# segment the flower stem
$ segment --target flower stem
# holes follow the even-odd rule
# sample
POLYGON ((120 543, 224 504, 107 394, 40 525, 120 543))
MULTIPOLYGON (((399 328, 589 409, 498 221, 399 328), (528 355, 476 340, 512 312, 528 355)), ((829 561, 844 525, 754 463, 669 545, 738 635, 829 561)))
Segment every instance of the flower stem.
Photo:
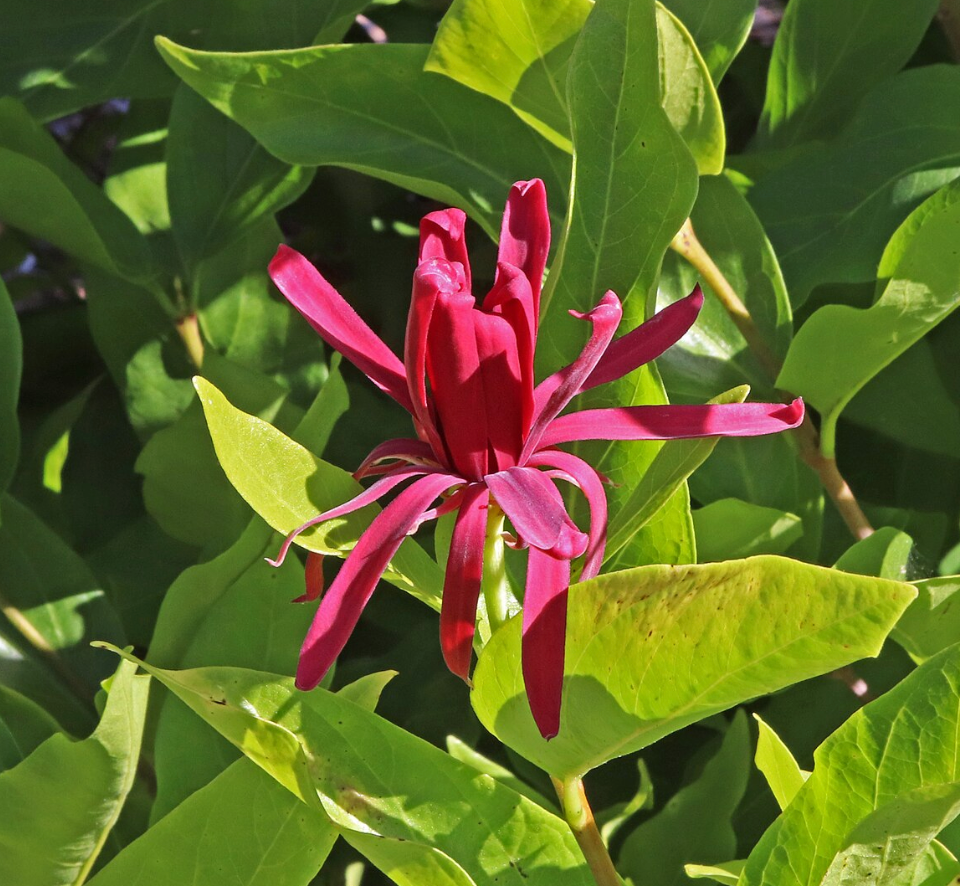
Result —
POLYGON ((188 355, 191 361, 198 370, 202 367, 204 355, 204 345, 199 327, 198 318, 194 312, 179 318, 176 322, 176 329, 185 346, 188 355))
MULTIPOLYGON (((697 238, 691 220, 687 219, 671 244, 672 248, 684 257, 697 271, 719 300, 774 383, 782 367, 780 361, 767 345, 746 306, 697 238)), ((803 461, 816 472, 824 489, 830 497, 851 533, 858 540, 865 538, 875 531, 839 470, 834 455, 833 441, 835 420, 825 422, 823 440, 807 415, 802 424, 793 432, 803 461)))
POLYGON ((572 832, 590 868, 597 886, 622 886, 623 882, 617 872, 596 823, 585 793, 583 782, 578 776, 563 780, 551 778, 560 801, 564 817, 572 832))
POLYGON ((491 634, 510 618, 509 607, 510 590, 505 561, 505 544, 503 536, 504 524, 504 513, 492 500, 488 509, 487 526, 484 547, 484 564, 482 584, 482 592, 485 603, 491 634))

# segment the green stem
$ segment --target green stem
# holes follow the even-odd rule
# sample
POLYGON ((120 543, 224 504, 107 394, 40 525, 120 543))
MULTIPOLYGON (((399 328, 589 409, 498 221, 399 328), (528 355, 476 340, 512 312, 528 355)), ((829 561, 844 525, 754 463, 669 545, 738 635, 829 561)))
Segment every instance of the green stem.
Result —
MULTIPOLYGON (((801 426, 793 432, 798 443, 801 457, 817 474, 824 489, 830 497, 851 533, 859 540, 871 535, 875 531, 857 501, 851 489, 840 473, 834 455, 836 416, 824 416, 820 434, 807 416, 801 426)), ((746 306, 697 238, 689 218, 671 243, 671 248, 683 256, 695 268, 725 309, 743 336, 750 350, 756 355, 774 384, 782 367, 780 361, 767 345, 746 306)))
POLYGON ((188 356, 198 371, 202 367, 204 355, 204 345, 199 327, 198 317, 194 312, 178 319, 176 323, 176 329, 185 346, 188 356))
POLYGON ((488 508, 487 527, 484 545, 484 560, 482 588, 491 634, 511 617, 509 611, 510 590, 505 561, 505 544, 503 536, 504 524, 504 513, 492 500, 488 508))
POLYGON ((623 882, 617 872, 596 823, 585 793, 583 782, 579 777, 574 777, 564 780, 552 779, 566 821, 583 853, 597 886, 623 886, 623 882))

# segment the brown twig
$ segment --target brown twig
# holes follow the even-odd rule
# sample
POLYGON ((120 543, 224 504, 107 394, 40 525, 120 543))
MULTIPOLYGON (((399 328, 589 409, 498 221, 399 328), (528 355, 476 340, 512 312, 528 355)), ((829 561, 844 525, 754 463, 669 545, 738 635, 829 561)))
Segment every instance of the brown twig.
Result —
MULTIPOLYGON (((751 350, 756 356, 774 384, 782 367, 780 361, 768 346, 745 304, 697 238, 690 219, 688 218, 670 245, 695 268, 726 310, 751 350)), ((854 538, 860 540, 872 534, 874 530, 851 489, 840 473, 834 455, 822 451, 819 434, 807 415, 802 425, 793 432, 799 447, 800 456, 817 474, 824 489, 831 499, 854 538)))

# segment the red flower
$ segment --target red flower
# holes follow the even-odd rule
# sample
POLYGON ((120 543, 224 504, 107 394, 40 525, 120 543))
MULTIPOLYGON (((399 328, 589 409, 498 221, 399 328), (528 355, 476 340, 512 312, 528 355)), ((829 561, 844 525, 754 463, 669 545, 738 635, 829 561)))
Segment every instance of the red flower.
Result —
POLYGON ((352 501, 319 515, 287 537, 276 562, 283 559, 293 539, 308 527, 359 508, 406 484, 364 532, 323 598, 301 651, 296 684, 306 690, 318 684, 345 644, 385 568, 406 536, 437 515, 457 509, 444 586, 440 624, 442 651, 450 670, 467 680, 482 576, 488 506, 493 500, 511 522, 517 545, 530 551, 523 608, 522 667, 532 713, 543 737, 552 737, 559 729, 567 596, 572 560, 584 556, 581 579, 597 576, 603 559, 607 512, 601 476, 581 458, 557 448, 561 444, 586 439, 657 440, 707 436, 754 436, 794 428, 803 418, 803 403, 685 406, 633 406, 560 414, 577 393, 619 378, 660 355, 685 334, 695 320, 704 299, 699 289, 614 342, 622 305, 609 290, 590 312, 573 315, 591 324, 590 338, 579 358, 535 387, 534 364, 541 284, 549 246, 550 231, 543 182, 536 180, 514 184, 504 212, 495 283, 480 305, 474 300, 464 234, 465 215, 457 208, 431 213, 421 223, 420 257, 415 276, 402 363, 304 257, 282 245, 269 268, 275 284, 324 339, 411 413, 418 438, 388 440, 369 454, 355 476, 380 478, 352 501), (584 534, 569 517, 555 483, 559 479, 579 487, 589 504, 590 529, 584 534))

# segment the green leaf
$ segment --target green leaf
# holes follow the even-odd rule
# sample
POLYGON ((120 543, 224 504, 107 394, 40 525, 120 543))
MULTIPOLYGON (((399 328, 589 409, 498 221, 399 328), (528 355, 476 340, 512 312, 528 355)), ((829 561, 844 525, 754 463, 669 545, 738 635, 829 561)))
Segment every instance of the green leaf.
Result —
POLYGON ((26 758, 45 740, 62 731, 57 721, 41 707, 25 696, 7 687, 0 685, 0 772, 10 769, 26 758))
POLYGON ((690 479, 691 492, 699 502, 708 503, 728 498, 734 498, 799 516, 803 522, 803 536, 788 552, 793 556, 807 560, 818 560, 822 529, 823 489, 816 474, 798 457, 795 442, 786 433, 752 439, 724 439, 719 442, 712 456, 690 479))
POLYGON ((765 145, 781 149, 809 139, 829 138, 838 125, 842 125, 862 97, 875 86, 899 71, 915 51, 937 8, 937 0, 919 0, 907 10, 898 0, 861 0, 857 3, 837 3, 832 0, 794 0, 785 14, 779 28, 769 69, 766 98, 760 123, 760 140, 765 145))
POLYGON ((249 760, 241 758, 205 787, 194 793, 149 829, 142 837, 123 851, 90 881, 89 886, 168 886, 172 883, 195 883, 207 886, 301 886, 309 881, 327 857, 337 836, 326 815, 305 805, 249 760))
POLYGON ((715 0, 706 4, 700 0, 664 0, 664 5, 683 21, 699 48, 714 83, 718 84, 747 39, 757 10, 755 0, 715 0))
POLYGON ((960 577, 951 576, 914 582, 918 596, 902 616, 891 635, 916 661, 921 662, 933 656, 957 642, 960 631, 960 608, 956 605, 959 599, 954 596, 960 592, 960 577))
POLYGON ((721 106, 706 64, 684 23, 659 3, 656 8, 657 20, 662 105, 670 121, 681 136, 695 159, 701 175, 717 175, 723 171, 726 143, 724 124, 721 106))
POLYGON ((720 864, 712 865, 699 865, 691 864, 685 865, 685 872, 690 879, 711 879, 727 886, 736 886, 745 862, 741 859, 720 864))
POLYGON ((845 420, 870 429, 907 447, 956 459, 960 458, 960 412, 957 398, 950 390, 937 366, 934 352, 927 339, 920 339, 866 384, 843 409, 845 420), (923 391, 923 397, 916 396, 916 391, 923 391))
POLYGON ((452 858, 435 848, 401 838, 397 839, 347 829, 343 834, 345 840, 399 886, 475 886, 474 881, 452 858))
POLYGON ((466 210, 494 237, 499 230, 503 203, 511 183, 535 173, 543 178, 555 206, 561 204, 569 176, 569 157, 534 133, 501 104, 447 79, 423 72, 427 46, 395 44, 324 46, 284 52, 250 53, 205 53, 184 48, 160 37, 158 49, 175 72, 225 114, 249 131, 271 154, 292 165, 337 165, 362 172, 466 210))
POLYGON ((0 774, 0 880, 19 886, 70 886, 84 882, 118 817, 135 778, 145 713, 149 678, 135 677, 136 666, 123 662, 113 680, 100 724, 88 739, 75 743, 62 734, 52 736, 16 767, 0 774))
POLYGON ((759 730, 755 761, 758 769, 762 772, 782 811, 786 808, 804 783, 809 774, 801 770, 791 752, 772 728, 761 719, 759 715, 754 714, 759 730))
POLYGON ((567 100, 564 87, 570 56, 577 37, 591 9, 589 0, 467 0, 454 0, 442 19, 426 62, 426 70, 439 73, 508 105, 519 117, 564 151, 571 150, 567 100))
MULTIPOLYGON (((727 176, 703 176, 691 218, 698 239, 747 307, 761 335, 775 355, 783 357, 792 337, 792 311, 776 256, 753 210, 727 176)), ((692 329, 657 361, 670 395, 695 402, 713 397, 716 392, 749 382, 757 399, 777 399, 769 369, 758 360, 707 282, 701 280, 695 268, 673 250, 667 253, 659 282, 658 301, 660 308, 688 295, 698 283, 705 289, 705 303, 692 329)))
POLYGON ((6 490, 15 472, 19 458, 20 436, 17 406, 19 398, 22 361, 22 344, 18 319, 5 286, 0 280, 0 494, 6 490))
MULTIPOLYGON (((572 361, 580 351, 584 329, 565 314, 569 309, 585 310, 598 301, 605 289, 612 289, 624 300, 624 331, 646 318, 646 297, 653 286, 664 251, 691 208, 696 188, 695 163, 661 107, 653 0, 633 4, 615 0, 596 5, 585 24, 570 64, 569 91, 575 165, 572 204, 542 301, 544 310, 538 342, 538 361, 544 374, 572 361), (625 250, 623 243, 637 244, 625 250)), ((682 562, 694 559, 687 493, 682 487, 656 520, 635 536, 626 562, 682 562)), ((575 451, 618 485, 608 491, 610 511, 617 514, 660 448, 658 443, 592 443, 575 446, 575 451)), ((619 381, 598 388, 577 400, 576 408, 664 403, 665 395, 655 370, 649 365, 619 381)))
MULTIPOLYGON (((443 18, 426 63, 426 70, 439 73, 506 104, 525 122, 562 150, 571 151, 570 107, 565 92, 571 53, 592 5, 588 0, 565 0, 560 4, 531 0, 509 3, 498 0, 457 0, 443 18)), ((725 143, 722 115, 711 77, 690 34, 679 19, 658 3, 656 9, 661 80, 660 99, 671 123, 683 136, 704 172, 721 172, 725 143)))
POLYGON ((884 637, 915 593, 908 585, 846 574, 775 557, 760 557, 699 566, 650 566, 604 575, 571 588, 568 607, 564 696, 559 735, 548 743, 541 738, 531 716, 520 673, 520 618, 514 618, 498 631, 482 652, 474 676, 473 706, 484 725, 513 749, 559 779, 582 775, 605 761, 641 749, 684 726, 751 699, 878 652, 884 637), (611 670, 609 649, 617 649, 617 667, 611 670))
POLYGON ((927 661, 886 694, 857 712, 816 750, 814 772, 779 819, 769 829, 750 856, 740 882, 744 885, 788 881, 802 884, 839 883, 845 867, 854 878, 843 882, 893 883, 899 876, 907 879, 940 829, 960 811, 960 781, 957 719, 960 672, 960 647, 954 647, 927 661))
MULTIPOLYGON (((608 537, 605 560, 614 565, 626 558, 618 556, 622 549, 684 485, 687 479, 711 454, 720 438, 714 437, 672 441, 664 443, 630 495, 613 515, 608 523, 608 537)), ((710 403, 739 403, 744 401, 749 392, 748 386, 741 386, 712 399, 710 403)))
POLYGON ((186 86, 181 85, 175 95, 170 118, 170 135, 167 142, 168 186, 171 213, 175 222, 173 231, 185 266, 192 271, 199 260, 215 253, 252 223, 279 210, 297 198, 309 184, 313 171, 281 162, 264 150, 245 130, 216 110, 186 86))
POLYGON ((0 532, 0 596, 6 617, 2 626, 5 634, 11 626, 17 630, 9 634, 22 651, 18 663, 12 662, 3 680, 59 716, 60 707, 39 682, 41 673, 85 700, 92 697, 100 681, 108 675, 109 662, 89 648, 89 641, 98 637, 107 637, 123 643, 122 628, 99 582, 80 557, 52 530, 31 511, 7 494, 2 499, 3 522, 0 532))
POLYGON ((239 5, 230 0, 197 3, 192 0, 99 0, 95 10, 82 4, 66 6, 56 0, 12 0, 0 7, 0 32, 18 34, 0 60, 0 92, 19 95, 36 119, 50 120, 118 96, 140 99, 170 95, 177 84, 155 52, 153 38, 158 32, 185 39, 212 49, 244 50, 267 46, 282 48, 309 44, 318 33, 326 39, 313 42, 336 42, 360 7, 356 0, 317 3, 306 0, 254 0, 239 5))
POLYGON ((453 735, 448 735, 446 741, 447 751, 452 757, 482 773, 488 775, 551 812, 557 812, 557 806, 555 802, 548 800, 526 783, 510 770, 489 759, 453 735))
POLYGON ((931 194, 960 174, 960 71, 944 64, 907 70, 869 95, 831 143, 808 150, 761 179, 748 195, 775 248, 795 307, 805 301, 812 289, 822 283, 872 281, 885 244, 907 215, 931 194))
POLYGON ((912 538, 904 532, 888 526, 880 528, 869 536, 853 544, 835 563, 835 568, 848 572, 900 581, 906 581, 910 556, 914 545, 912 538))
MULTIPOLYGON (((221 466, 238 491, 266 522, 279 532, 286 534, 320 513, 357 495, 363 489, 348 473, 318 458, 266 422, 238 410, 208 381, 198 378, 196 384, 221 466)), ((384 578, 438 609, 443 580, 439 567, 409 538, 397 552, 384 578)), ((344 517, 325 522, 297 537, 304 548, 320 553, 344 557, 378 509, 371 506, 344 517)))
POLYGON ((77 258, 96 265, 113 274, 135 281, 150 281, 154 274, 152 258, 144 238, 129 219, 77 168, 66 158, 50 134, 34 122, 18 101, 3 97, 0 101, 0 215, 7 224, 52 243, 77 258))
POLYGON ((960 182, 943 188, 913 212, 893 236, 881 260, 878 276, 885 284, 881 295, 869 309, 864 310, 842 305, 829 305, 816 311, 801 328, 788 353, 776 386, 800 395, 823 415, 824 450, 832 454, 833 428, 844 407, 867 382, 960 305, 960 253, 953 248, 960 217, 960 182))
POLYGON ((692 859, 713 860, 728 858, 736 851, 736 839, 730 820, 745 791, 750 767, 750 743, 745 714, 738 712, 727 731, 718 752, 707 762, 698 778, 678 791, 655 816, 641 824, 625 840, 618 858, 618 869, 635 882, 659 886, 685 883, 684 864, 692 859))
POLYGON ((802 520, 795 515, 776 509, 756 505, 737 499, 719 499, 694 511, 693 518, 697 539, 698 557, 700 562, 718 561, 764 554, 783 554, 803 533, 802 520))
POLYGON ((325 690, 298 692, 290 680, 235 668, 208 668, 171 672, 147 664, 143 667, 209 723, 287 787, 321 806, 340 829, 424 845, 449 857, 479 886, 491 884, 586 886, 591 879, 565 822, 518 794, 383 719, 325 690))

